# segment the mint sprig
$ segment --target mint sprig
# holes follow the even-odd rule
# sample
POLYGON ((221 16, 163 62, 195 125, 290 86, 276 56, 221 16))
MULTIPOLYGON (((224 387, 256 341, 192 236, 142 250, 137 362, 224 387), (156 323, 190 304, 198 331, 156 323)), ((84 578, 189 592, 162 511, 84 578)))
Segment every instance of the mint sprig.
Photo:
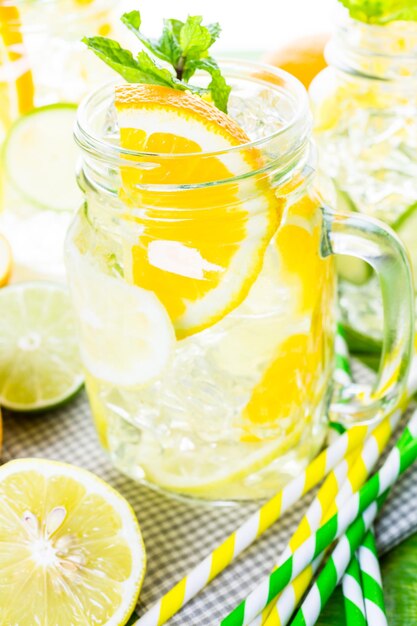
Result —
POLYGON ((104 37, 86 37, 82 40, 96 55, 122 76, 128 82, 160 85, 182 90, 189 90, 200 95, 209 94, 214 104, 226 114, 228 100, 231 88, 226 82, 214 58, 210 56, 209 49, 217 39, 221 31, 219 23, 202 25, 202 16, 189 16, 185 22, 175 19, 165 19, 161 36, 157 39, 146 37, 141 30, 141 13, 135 10, 124 14, 121 20, 153 56, 142 50, 136 57, 130 51, 122 48, 118 42, 104 37), (207 72, 211 78, 207 89, 194 85, 189 82, 197 70, 207 72), (170 68, 159 66, 155 58, 167 64, 170 68))
POLYGON ((354 19, 368 23, 379 24, 383 25, 395 21, 417 21, 417 5, 416 0, 339 0, 348 10, 350 15, 354 19))

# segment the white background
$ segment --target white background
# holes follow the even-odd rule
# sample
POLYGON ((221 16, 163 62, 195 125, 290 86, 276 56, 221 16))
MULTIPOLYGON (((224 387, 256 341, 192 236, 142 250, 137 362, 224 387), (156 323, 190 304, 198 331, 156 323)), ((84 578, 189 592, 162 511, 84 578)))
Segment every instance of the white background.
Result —
MULTIPOLYGON (((296 37, 314 33, 330 32, 334 15, 336 0, 139 0, 135 0, 134 6, 139 6, 143 21, 143 31, 153 37, 160 32, 163 17, 174 17, 183 19, 189 14, 203 16, 204 22, 219 21, 223 29, 219 42, 216 46, 216 53, 237 50, 250 52, 269 51, 274 49, 296 37)), ((131 0, 128 5, 132 7, 131 0)))

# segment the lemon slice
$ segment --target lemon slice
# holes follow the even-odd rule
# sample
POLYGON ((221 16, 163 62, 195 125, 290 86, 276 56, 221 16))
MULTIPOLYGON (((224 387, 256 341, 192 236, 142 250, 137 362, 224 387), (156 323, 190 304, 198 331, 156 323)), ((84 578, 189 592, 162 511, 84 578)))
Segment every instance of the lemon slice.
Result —
POLYGON ((161 374, 168 362, 175 344, 175 335, 169 316, 154 293, 100 272, 88 258, 80 253, 76 248, 71 248, 68 254, 69 264, 69 281, 74 303, 77 311, 82 361, 89 372, 95 377, 115 385, 125 387, 140 386, 148 383, 161 374))
POLYGON ((155 292, 168 312, 179 339, 211 326, 240 304, 247 295, 261 268, 265 251, 280 221, 281 205, 265 179, 255 177, 237 182, 234 177, 252 172, 262 166, 262 160, 258 151, 249 148, 222 155, 203 156, 204 153, 220 151, 245 144, 250 139, 233 120, 209 103, 192 94, 154 85, 124 85, 116 88, 115 103, 120 131, 120 142, 124 149, 180 156, 176 159, 157 159, 157 168, 149 155, 150 168, 122 166, 122 198, 131 209, 129 218, 137 224, 138 243, 131 248, 132 283, 155 292), (206 185, 182 190, 177 186, 206 185), (220 185, 205 184, 224 180, 220 185), (150 185, 158 185, 156 190, 151 190, 150 185))
POLYGON ((12 257, 12 253, 10 245, 6 238, 0 234, 0 287, 1 287, 7 284, 9 280, 11 275, 13 262, 12 257))
POLYGON ((145 572, 145 551, 138 523, 131 507, 122 496, 93 474, 77 467, 61 463, 39 459, 23 459, 8 462, 0 468, 0 568, 2 575, 0 591, 1 623, 23 626, 43 625, 64 626, 89 626, 93 624, 105 626, 117 626, 125 624, 136 604, 145 572))
POLYGON ((24 411, 39 410, 54 407, 68 400, 81 388, 83 381, 76 337, 76 327, 67 290, 62 286, 44 282, 21 283, 0 289, 0 404, 10 409, 24 411))

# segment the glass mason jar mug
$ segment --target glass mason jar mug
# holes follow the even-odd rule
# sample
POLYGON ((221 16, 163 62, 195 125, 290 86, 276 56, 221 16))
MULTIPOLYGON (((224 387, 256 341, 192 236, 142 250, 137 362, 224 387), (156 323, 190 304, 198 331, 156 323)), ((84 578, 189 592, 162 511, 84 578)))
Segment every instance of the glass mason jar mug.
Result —
POLYGON ((116 4, 116 0, 47 0, 40 2, 29 0, 0 0, 0 146, 2 153, 0 172, 0 228, 12 244, 16 278, 39 277, 64 277, 63 246, 66 229, 73 213, 81 202, 81 196, 73 175, 76 159, 76 149, 72 137, 76 106, 88 91, 109 79, 110 70, 87 50, 81 39, 84 35, 107 34, 113 29, 112 11, 116 4))
MULTIPOLYGON (((417 167, 417 22, 394 22, 383 25, 371 25, 342 16, 326 51, 329 67, 321 72, 310 85, 310 93, 315 121, 315 132, 320 154, 320 169, 323 176, 323 193, 338 209, 359 212, 384 220, 395 230, 405 245, 413 265, 415 289, 417 284, 417 167)), ((340 264, 342 308, 351 326, 377 337, 381 336, 382 312, 377 279, 367 264, 345 257, 340 264)))
POLYGON ((99 437, 117 467, 135 479, 183 496, 213 500, 235 500, 267 497, 298 472, 322 445, 326 431, 326 416, 331 390, 335 325, 335 273, 332 253, 346 252, 368 259, 380 276, 386 311, 386 338, 382 371, 370 398, 361 402, 350 388, 351 401, 332 405, 334 414, 353 420, 378 419, 379 413, 398 399, 403 386, 410 350, 412 319, 410 271, 399 244, 379 223, 360 216, 343 216, 323 208, 312 187, 314 176, 307 97, 304 88, 291 76, 274 69, 250 64, 229 63, 223 68, 232 87, 229 112, 249 134, 253 142, 215 153, 151 154, 122 149, 113 106, 114 87, 110 85, 95 92, 80 106, 75 134, 83 153, 79 182, 86 199, 69 231, 66 244, 66 259, 70 288, 78 320, 87 391, 99 437), (218 177, 210 181, 214 163, 218 177))

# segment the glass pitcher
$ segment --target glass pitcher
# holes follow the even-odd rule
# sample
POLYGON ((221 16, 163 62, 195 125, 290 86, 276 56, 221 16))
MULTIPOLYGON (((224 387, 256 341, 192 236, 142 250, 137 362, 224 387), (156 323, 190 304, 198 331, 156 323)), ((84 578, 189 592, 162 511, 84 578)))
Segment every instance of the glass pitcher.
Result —
MULTIPOLYGON (((330 67, 321 72, 309 87, 315 122, 315 134, 319 150, 324 196, 338 209, 363 213, 386 221, 397 233, 407 248, 414 271, 414 288, 417 284, 417 114, 417 22, 394 22, 384 25, 372 25, 351 19, 342 14, 334 34, 325 52, 330 67)), ((338 263, 339 273, 343 280, 341 284, 341 304, 348 323, 356 329, 380 339, 382 331, 382 309, 377 278, 368 265, 362 261, 346 257, 338 263)))
POLYGON ((82 198, 73 176, 76 159, 76 148, 72 140, 72 131, 77 105, 87 92, 110 78, 110 70, 87 51, 80 39, 87 34, 112 34, 115 0, 47 0, 39 3, 28 0, 0 0, 0 147, 2 154, 0 169, 0 229, 11 242, 14 259, 14 279, 64 277, 63 246, 66 229, 82 198))
POLYGON ((121 149, 113 105, 114 85, 95 91, 80 107, 74 136, 83 153, 78 182, 86 198, 67 235, 66 262, 71 294, 76 311, 87 390, 99 438, 116 466, 134 479, 184 497, 221 501, 266 498, 304 467, 322 445, 326 434, 326 416, 331 396, 335 326, 335 253, 349 253, 369 261, 380 277, 385 308, 385 346, 379 379, 367 398, 351 389, 343 391, 350 401, 333 403, 332 416, 348 421, 377 419, 400 398, 411 348, 413 310, 409 267, 401 245, 381 223, 359 215, 339 215, 323 205, 314 190, 314 149, 311 143, 311 121, 305 89, 290 75, 269 67, 236 62, 224 64, 223 70, 231 85, 230 114, 251 136, 251 143, 214 153, 154 154, 121 149), (144 174, 133 198, 123 181, 140 171, 144 174), (215 180, 206 180, 214 159, 221 161, 224 175, 215 180))

